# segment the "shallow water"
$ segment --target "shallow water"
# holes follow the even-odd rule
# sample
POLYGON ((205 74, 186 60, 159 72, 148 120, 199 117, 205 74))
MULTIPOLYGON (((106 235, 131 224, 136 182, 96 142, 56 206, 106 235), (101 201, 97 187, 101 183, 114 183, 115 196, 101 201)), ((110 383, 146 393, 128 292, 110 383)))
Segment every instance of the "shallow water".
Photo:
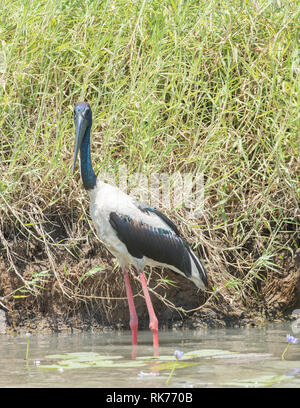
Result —
POLYGON ((179 388, 200 387, 300 387, 300 345, 290 345, 285 355, 285 360, 281 360, 281 355, 287 344, 286 339, 287 332, 297 337, 292 328, 292 323, 269 325, 263 328, 209 329, 159 332, 160 346, 159 352, 160 356, 153 359, 152 337, 149 331, 139 331, 139 345, 136 351, 132 349, 130 332, 125 332, 31 335, 30 339, 28 360, 25 360, 27 343, 25 336, 0 336, 0 387, 96 387, 109 388, 113 387, 140 388, 175 387, 179 388), (174 352, 177 349, 184 351, 184 355, 177 364, 167 386, 166 382, 175 362, 174 352))

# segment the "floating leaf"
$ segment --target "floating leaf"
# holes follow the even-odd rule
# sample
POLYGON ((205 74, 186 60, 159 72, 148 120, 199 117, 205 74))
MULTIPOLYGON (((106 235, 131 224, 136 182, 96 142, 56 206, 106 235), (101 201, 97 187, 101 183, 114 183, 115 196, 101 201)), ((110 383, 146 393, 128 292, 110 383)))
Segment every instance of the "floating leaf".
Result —
MULTIPOLYGON (((196 350, 185 353, 180 360, 188 360, 197 358, 210 357, 220 356, 220 357, 229 355, 230 356, 234 355, 237 353, 231 351, 215 349, 203 349, 201 350, 196 350)), ((151 356, 147 357, 143 356, 142 357, 138 357, 136 358, 142 360, 147 361, 175 361, 175 359, 174 355, 163 355, 159 356, 151 356)))
POLYGON ((175 362, 176 361, 174 357, 174 355, 163 355, 159 356, 141 356, 137 357, 137 360, 150 361, 148 362, 155 361, 171 361, 175 362))
POLYGON ((101 355, 97 353, 93 352, 73 352, 75 353, 71 353, 52 355, 46 356, 46 358, 55 359, 60 359, 65 360, 74 359, 78 360, 82 362, 93 361, 110 359, 117 359, 124 358, 121 356, 111 356, 101 355))
POLYGON ((66 362, 50 365, 40 365, 37 367, 44 369, 67 369, 73 369, 86 368, 91 366, 88 364, 74 361, 70 360, 72 361, 64 361, 66 362))
POLYGON ((46 356, 46 358, 58 360, 56 364, 50 365, 41 365, 38 367, 45 369, 71 369, 90 368, 94 367, 115 368, 142 367, 147 363, 140 361, 114 361, 122 359, 122 356, 106 356, 93 352, 79 352, 75 353, 58 354, 46 356))
POLYGON ((84 362, 73 360, 65 360, 56 364, 50 365, 41 365, 38 367, 45 369, 74 369, 99 367, 104 368, 121 368, 138 367, 142 367, 145 365, 143 362, 133 361, 129 361, 119 362, 115 363, 113 360, 93 361, 88 361, 84 362))

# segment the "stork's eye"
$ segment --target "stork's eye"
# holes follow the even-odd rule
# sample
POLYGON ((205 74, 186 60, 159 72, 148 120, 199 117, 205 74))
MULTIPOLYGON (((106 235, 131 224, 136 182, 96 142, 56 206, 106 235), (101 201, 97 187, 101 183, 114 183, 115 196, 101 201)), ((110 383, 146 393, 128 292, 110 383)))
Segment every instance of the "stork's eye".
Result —
POLYGON ((88 108, 86 108, 83 113, 84 113, 84 115, 88 117, 89 115, 90 117, 91 110, 88 108))

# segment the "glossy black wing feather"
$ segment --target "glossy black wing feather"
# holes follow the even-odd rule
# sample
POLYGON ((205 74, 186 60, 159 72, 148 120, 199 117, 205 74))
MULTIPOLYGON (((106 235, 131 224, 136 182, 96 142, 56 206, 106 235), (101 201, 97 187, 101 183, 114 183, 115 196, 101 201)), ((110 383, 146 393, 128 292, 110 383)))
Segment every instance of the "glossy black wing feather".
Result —
POLYGON ((161 228, 156 228, 142 222, 139 222, 127 216, 126 216, 113 212, 110 215, 110 223, 116 232, 119 239, 125 244, 128 251, 133 257, 140 259, 144 256, 157 262, 175 267, 184 273, 187 277, 191 277, 191 260, 188 248, 181 238, 171 231, 161 228))
POLYGON ((162 213, 158 210, 152 207, 144 205, 145 204, 139 203, 137 204, 138 208, 143 212, 149 213, 150 212, 155 214, 165 222, 179 237, 180 235, 180 233, 177 227, 166 215, 162 213))

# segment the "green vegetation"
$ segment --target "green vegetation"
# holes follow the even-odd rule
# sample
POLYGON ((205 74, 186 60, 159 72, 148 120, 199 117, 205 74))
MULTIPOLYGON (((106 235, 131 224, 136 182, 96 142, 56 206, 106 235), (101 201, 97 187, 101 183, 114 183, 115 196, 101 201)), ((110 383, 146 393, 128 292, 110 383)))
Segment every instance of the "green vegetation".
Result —
MULTIPOLYGON (((96 173, 118 174, 119 166, 126 165, 129 173, 150 174, 200 171, 204 176, 204 210, 201 219, 193 220, 184 218, 184 208, 162 209, 176 222, 187 239, 202 251, 215 297, 245 299, 245 295, 260 296, 259 291, 271 282, 284 276, 287 256, 292 256, 299 245, 299 85, 300 59, 299 36, 299 2, 283 0, 254 1, 126 0, 11 0, 1 2, 0 33, 0 258, 4 259, 5 270, 18 277, 20 287, 31 289, 18 262, 16 247, 22 239, 28 248, 37 245, 49 258, 49 264, 39 270, 44 271, 52 267, 53 281, 58 280, 60 289, 72 298, 73 291, 63 285, 70 278, 68 265, 60 275, 56 269, 53 255, 56 247, 63 248, 66 254, 75 252, 80 256, 80 245, 89 235, 88 197, 83 190, 78 171, 73 176, 71 170, 74 147, 73 104, 86 99, 92 106, 94 117, 92 141, 92 157, 96 173)), ((9 292, 0 284, 0 296, 4 304, 10 299, 9 292)), ((32 286, 37 290, 50 282, 47 274, 46 284, 43 277, 32 286)))

